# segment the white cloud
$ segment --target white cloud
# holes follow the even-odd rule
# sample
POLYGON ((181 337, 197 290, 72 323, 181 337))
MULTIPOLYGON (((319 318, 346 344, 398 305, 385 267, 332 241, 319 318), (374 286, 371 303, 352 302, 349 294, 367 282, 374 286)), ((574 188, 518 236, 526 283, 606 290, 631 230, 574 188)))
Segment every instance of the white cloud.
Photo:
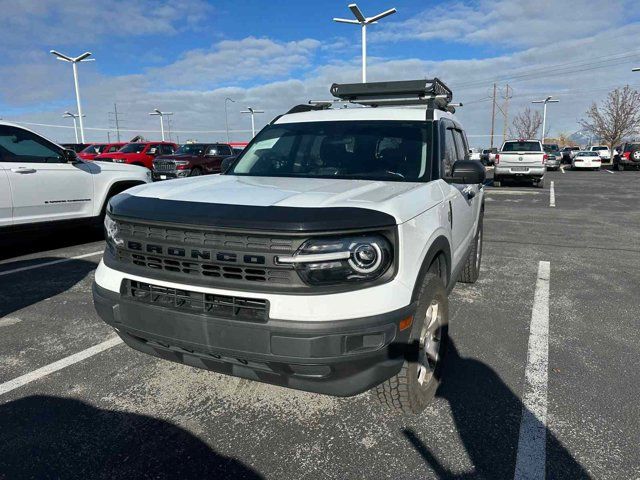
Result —
POLYGON ((165 85, 172 86, 205 88, 223 81, 233 80, 237 82, 249 79, 272 79, 309 66, 313 54, 320 47, 320 42, 312 39, 305 39, 298 41, 280 42, 265 38, 248 37, 241 40, 225 40, 218 43, 209 50, 193 50, 186 53, 173 64, 151 70, 149 74, 165 85))
POLYGON ((7 55, 23 56, 23 51, 32 49, 37 45, 76 45, 80 39, 82 44, 90 44, 103 37, 121 37, 157 34, 172 35, 188 28, 193 28, 212 11, 212 7, 204 0, 70 0, 56 2, 40 0, 0 0, 3 21, 0 30, 0 51, 7 55))
POLYGON ((568 38, 585 38, 606 28, 610 28, 612 23, 623 17, 625 11, 636 3, 629 0, 614 1, 608 0, 577 0, 565 1, 543 0, 539 1, 521 0, 482 0, 471 3, 458 1, 428 8, 409 20, 383 23, 378 32, 371 35, 375 41, 427 40, 438 40, 453 41, 473 45, 494 45, 504 49, 509 49, 515 46, 522 47, 545 45, 552 41, 568 38))

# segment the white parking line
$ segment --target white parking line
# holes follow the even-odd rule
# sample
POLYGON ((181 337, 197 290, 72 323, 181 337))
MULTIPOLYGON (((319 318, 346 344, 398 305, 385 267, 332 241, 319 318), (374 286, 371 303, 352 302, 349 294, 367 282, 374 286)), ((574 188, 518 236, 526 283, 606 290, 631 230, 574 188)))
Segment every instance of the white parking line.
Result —
POLYGON ((550 207, 555 207, 555 196, 554 181, 551 181, 550 190, 550 207))
POLYGON ((103 250, 96 252, 90 253, 68 258, 59 259, 51 261, 33 265, 31 265, 14 269, 0 272, 0 276, 2 276, 10 274, 29 270, 52 265, 67 262, 78 259, 80 259, 103 254, 103 250))
POLYGON ((4 383, 0 385, 0 396, 11 391, 62 369, 86 359, 122 343, 122 341, 118 336, 82 351, 45 366, 26 374, 4 383))
POLYGON ((614 174, 614 172, 610 170, 606 169, 603 170, 611 174, 614 174))
POLYGON ((530 329, 528 349, 528 358, 525 374, 525 383, 523 395, 523 404, 514 480, 544 480, 546 468, 546 433, 547 399, 548 365, 550 261, 540 261, 538 271, 530 329))

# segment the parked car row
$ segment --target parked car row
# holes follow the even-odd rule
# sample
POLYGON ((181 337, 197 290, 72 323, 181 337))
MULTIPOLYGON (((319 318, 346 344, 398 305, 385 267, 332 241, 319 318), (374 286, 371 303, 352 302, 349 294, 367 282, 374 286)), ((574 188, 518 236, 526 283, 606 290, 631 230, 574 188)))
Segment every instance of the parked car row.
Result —
POLYGON ((188 143, 181 146, 171 142, 155 142, 133 141, 128 143, 124 142, 85 144, 78 152, 78 157, 86 161, 99 161, 135 165, 144 167, 151 170, 154 181, 198 175, 219 173, 224 159, 237 156, 245 147, 247 143, 188 143))

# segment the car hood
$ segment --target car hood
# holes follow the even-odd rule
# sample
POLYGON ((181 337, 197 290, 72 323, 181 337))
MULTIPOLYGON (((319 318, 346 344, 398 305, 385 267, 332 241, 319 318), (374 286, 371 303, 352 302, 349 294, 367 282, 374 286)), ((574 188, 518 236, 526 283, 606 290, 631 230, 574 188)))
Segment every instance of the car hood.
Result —
POLYGON ((393 216, 398 223, 402 223, 437 205, 444 197, 440 181, 426 183, 331 179, 276 177, 262 177, 227 175, 211 175, 168 182, 144 185, 131 189, 128 193, 138 197, 155 198, 165 200, 219 204, 254 206, 274 206, 307 208, 328 207, 354 207, 381 211, 393 216))
POLYGON ((90 162, 90 163, 99 167, 101 171, 115 171, 132 172, 135 168, 141 172, 150 172, 147 168, 135 165, 132 165, 124 163, 120 163, 106 162, 100 161, 100 158, 95 160, 90 162))

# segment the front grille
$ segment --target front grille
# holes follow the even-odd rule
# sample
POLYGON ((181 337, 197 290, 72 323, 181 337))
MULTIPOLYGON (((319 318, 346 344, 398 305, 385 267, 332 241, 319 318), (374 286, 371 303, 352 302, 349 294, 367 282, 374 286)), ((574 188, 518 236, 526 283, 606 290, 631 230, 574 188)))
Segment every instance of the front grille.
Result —
POLYGON ((266 322, 269 317, 269 305, 268 300, 247 298, 214 294, 164 287, 136 281, 126 281, 123 293, 134 301, 176 310, 187 313, 202 314, 218 318, 224 318, 258 322, 266 322))
POLYGON ((276 257, 282 255, 293 255, 305 238, 275 234, 230 232, 197 228, 166 227, 122 220, 116 220, 123 243, 116 247, 111 244, 105 257, 107 264, 132 274, 163 280, 209 287, 262 290, 308 289, 292 265, 284 265, 276 262, 276 257))
POLYGON ((157 160, 153 162, 153 168, 155 172, 162 173, 171 173, 175 172, 176 168, 176 163, 172 160, 157 160))
POLYGON ((290 283, 290 270, 284 270, 208 263, 190 260, 182 260, 174 258, 146 255, 125 250, 118 249, 118 260, 128 262, 141 267, 194 276, 241 281, 286 284, 290 283))

